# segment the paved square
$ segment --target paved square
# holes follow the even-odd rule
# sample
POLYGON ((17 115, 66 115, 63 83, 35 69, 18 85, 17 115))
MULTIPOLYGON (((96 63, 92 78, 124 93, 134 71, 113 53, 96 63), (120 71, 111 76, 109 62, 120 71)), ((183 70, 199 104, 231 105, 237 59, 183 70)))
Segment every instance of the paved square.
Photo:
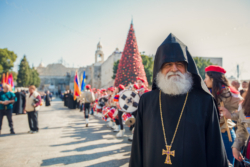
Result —
POLYGON ((131 142, 128 141, 128 137, 131 133, 127 127, 126 129, 125 138, 118 139, 115 137, 116 133, 106 126, 106 122, 94 116, 90 117, 89 127, 86 129, 83 113, 78 110, 70 110, 63 106, 63 102, 59 100, 52 101, 52 106, 48 107, 43 107, 40 109, 38 118, 40 131, 36 134, 28 134, 29 127, 28 126, 27 115, 13 115, 14 128, 16 135, 9 135, 9 129, 6 116, 4 119, 2 129, 2 134, 0 137, 0 167, 27 167, 50 166, 94 167, 119 167, 117 166, 127 167, 129 162, 131 146, 131 142))

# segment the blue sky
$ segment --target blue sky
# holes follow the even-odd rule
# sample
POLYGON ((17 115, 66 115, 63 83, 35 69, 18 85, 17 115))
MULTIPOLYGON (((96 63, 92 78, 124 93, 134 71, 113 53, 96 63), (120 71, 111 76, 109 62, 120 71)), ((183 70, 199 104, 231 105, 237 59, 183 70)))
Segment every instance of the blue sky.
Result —
POLYGON ((94 56, 97 44, 100 39, 103 46, 103 50, 106 58, 118 47, 122 51, 124 48, 125 42, 132 16, 139 49, 147 54, 155 54, 157 48, 170 32, 174 34, 189 47, 190 52, 193 56, 212 57, 223 57, 223 65, 228 72, 227 76, 236 75, 236 65, 240 63, 241 75, 241 79, 250 79, 250 69, 248 64, 250 60, 250 0, 211 0, 207 1, 193 0, 156 0, 152 1, 146 0, 128 0, 124 1, 110 0, 43 0, 0 0, 0 48, 7 48, 15 52, 18 56, 15 69, 25 53, 30 64, 36 66, 42 61, 46 65, 50 63, 57 63, 62 57, 69 66, 79 67, 94 63, 94 56))

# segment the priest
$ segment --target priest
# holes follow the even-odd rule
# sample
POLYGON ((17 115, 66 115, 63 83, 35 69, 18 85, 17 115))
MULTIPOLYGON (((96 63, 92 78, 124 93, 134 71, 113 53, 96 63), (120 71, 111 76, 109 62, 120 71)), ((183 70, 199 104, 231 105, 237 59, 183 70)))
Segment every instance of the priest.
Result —
POLYGON ((14 103, 13 108, 13 113, 19 114, 23 114, 24 112, 24 107, 26 102, 26 98, 25 98, 26 96, 22 93, 20 89, 18 88, 16 93, 15 94, 15 95, 17 99, 18 100, 14 103))
POLYGON ((159 47, 156 54, 154 64, 152 91, 142 95, 139 103, 131 154, 130 163, 130 167, 194 167, 227 167, 228 165, 226 154, 221 135, 219 125, 217 107, 212 96, 206 87, 200 76, 196 66, 186 46, 171 33, 164 42, 159 47))
POLYGON ((64 99, 64 106, 66 106, 67 108, 68 104, 68 92, 70 91, 65 91, 63 99, 64 99))
POLYGON ((44 98, 45 104, 45 106, 50 106, 51 105, 50 100, 50 93, 51 92, 47 91, 44 98))

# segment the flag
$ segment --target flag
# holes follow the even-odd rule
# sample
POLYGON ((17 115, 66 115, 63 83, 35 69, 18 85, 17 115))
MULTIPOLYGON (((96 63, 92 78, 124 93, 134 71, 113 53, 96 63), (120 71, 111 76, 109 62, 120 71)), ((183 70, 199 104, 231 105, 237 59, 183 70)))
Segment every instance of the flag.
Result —
POLYGON ((14 82, 12 73, 11 72, 8 78, 8 83, 6 83, 10 85, 10 88, 13 92, 14 90, 14 82))
POLYGON ((2 87, 6 82, 4 81, 6 81, 5 77, 5 73, 3 73, 2 78, 2 87))
POLYGON ((81 77, 81 91, 83 91, 85 87, 85 77, 86 79, 85 70, 83 74, 81 77))
POLYGON ((79 96, 80 96, 80 92, 79 83, 77 72, 76 73, 74 79, 74 100, 76 100, 76 97, 79 96))

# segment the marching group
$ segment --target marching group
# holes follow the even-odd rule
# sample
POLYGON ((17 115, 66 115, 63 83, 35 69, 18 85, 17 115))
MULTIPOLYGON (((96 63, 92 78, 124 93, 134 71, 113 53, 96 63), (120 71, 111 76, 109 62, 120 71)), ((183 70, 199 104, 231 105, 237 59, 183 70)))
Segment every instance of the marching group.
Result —
MULTIPOLYGON (((66 91, 63 97, 64 105, 72 109, 79 108, 82 113, 83 110, 87 128, 89 124, 89 115, 94 115, 101 118, 108 123, 106 125, 114 130, 112 131, 117 132, 116 138, 117 136, 119 138, 124 136, 125 131, 124 124, 129 126, 131 131, 133 132, 134 125, 137 111, 136 112, 137 107, 134 107, 134 111, 126 112, 119 104, 120 95, 124 92, 128 90, 128 91, 135 92, 138 96, 138 97, 150 90, 145 86, 145 80, 139 77, 138 77, 136 83, 125 86, 121 84, 117 87, 112 86, 106 89, 99 89, 93 88, 92 89, 90 85, 86 85, 85 91, 80 94, 75 101, 73 95, 70 91, 66 91)), ((128 140, 131 141, 133 140, 133 135, 132 133, 128 140)), ((139 102, 139 97, 137 102, 139 102)))

